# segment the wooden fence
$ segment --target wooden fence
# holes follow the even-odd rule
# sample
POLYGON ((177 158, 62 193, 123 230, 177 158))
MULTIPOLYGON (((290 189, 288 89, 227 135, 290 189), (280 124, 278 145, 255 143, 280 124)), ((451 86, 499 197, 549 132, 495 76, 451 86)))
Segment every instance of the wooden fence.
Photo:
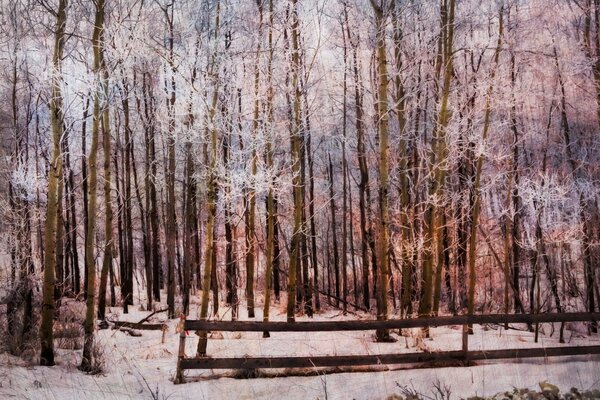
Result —
POLYGON ((565 346, 545 348, 530 348, 468 351, 468 325, 523 323, 533 324, 538 323, 592 321, 600 321, 600 313, 551 313, 549 314, 503 314, 438 317, 429 317, 410 319, 336 321, 278 322, 240 321, 214 321, 186 320, 181 331, 175 383, 184 383, 183 371, 190 369, 245 369, 268 368, 296 368, 358 366, 381 364, 419 363, 437 361, 469 361, 498 359, 600 354, 600 346, 565 346), (186 331, 277 332, 371 331, 369 330, 437 327, 451 325, 463 325, 462 350, 450 351, 368 355, 322 356, 270 357, 238 357, 222 358, 204 357, 186 358, 185 351, 186 331))

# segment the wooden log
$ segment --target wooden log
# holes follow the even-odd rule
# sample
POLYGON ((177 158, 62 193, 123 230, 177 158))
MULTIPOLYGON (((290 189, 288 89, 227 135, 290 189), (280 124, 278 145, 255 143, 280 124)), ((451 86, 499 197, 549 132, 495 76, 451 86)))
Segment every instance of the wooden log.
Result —
MULTIPOLYGON (((420 353, 365 355, 331 356, 299 357, 211 358, 192 358, 179 360, 180 369, 245 369, 268 368, 302 368, 325 367, 352 366, 383 364, 390 364, 423 363, 437 361, 464 361, 465 353, 461 350, 451 351, 428 353, 420 353)), ((468 357, 470 361, 483 360, 525 358, 563 356, 600 354, 600 346, 572 346, 570 347, 534 348, 518 349, 508 349, 481 351, 468 351, 468 357)))
POLYGON ((522 323, 594 321, 600 320, 600 313, 549 313, 547 314, 500 314, 429 317, 409 319, 392 319, 383 321, 375 320, 333 321, 318 321, 296 322, 292 323, 284 322, 246 321, 210 321, 186 320, 185 325, 186 330, 222 331, 291 332, 330 331, 355 331, 385 329, 395 329, 433 327, 454 325, 522 323))
POLYGON ((110 321, 114 324, 114 328, 128 328, 140 330, 162 330, 167 328, 167 324, 157 323, 153 324, 133 322, 123 321, 110 321))

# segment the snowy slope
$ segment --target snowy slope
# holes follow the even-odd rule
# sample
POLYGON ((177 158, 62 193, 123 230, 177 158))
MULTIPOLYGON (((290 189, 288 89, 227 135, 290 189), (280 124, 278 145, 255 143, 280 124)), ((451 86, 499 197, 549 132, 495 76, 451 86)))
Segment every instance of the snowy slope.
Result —
MULTIPOLYGON (((563 392, 574 386, 581 390, 600 389, 600 356, 565 357, 482 363, 476 366, 417 369, 390 369, 381 365, 378 372, 353 372, 324 375, 237 379, 231 378, 232 371, 186 371, 188 383, 174 386, 172 379, 175 373, 178 335, 175 331, 176 321, 170 321, 163 345, 161 331, 143 331, 142 337, 132 337, 122 331, 104 330, 98 331, 97 340, 104 348, 105 373, 93 376, 84 375, 75 367, 79 364, 80 351, 58 349, 57 366, 49 368, 30 364, 6 354, 0 355, 0 398, 59 399, 132 399, 136 398, 203 399, 318 399, 383 399, 395 393, 400 394, 402 385, 433 397, 434 383, 450 388, 453 398, 490 395, 516 387, 537 389, 540 380, 557 384, 563 392)), ((369 354, 460 349, 461 331, 458 326, 431 329, 431 338, 423 338, 419 329, 405 331, 396 343, 374 343, 372 332, 299 333, 271 333, 271 338, 263 339, 260 332, 226 333, 209 338, 208 353, 212 356, 277 356, 369 354)), ((524 330, 505 330, 498 327, 475 327, 475 333, 469 340, 469 349, 496 349, 513 347, 558 346, 557 332, 550 336, 550 324, 544 324, 538 345, 534 343, 533 334, 524 330)), ((566 330, 566 340, 572 344, 600 344, 600 336, 588 337, 566 330)), ((115 308, 109 318, 136 322, 150 313, 136 310, 128 315, 121 315, 121 309, 115 308)), ((314 317, 318 320, 336 320, 369 317, 364 315, 343 316, 336 310, 329 310, 314 317)), ((284 308, 276 304, 272 310, 272 320, 285 320, 284 308)), ((185 352, 190 356, 195 353, 196 337, 191 331, 185 352)), ((155 322, 166 319, 164 313, 151 318, 155 322)), ((256 321, 262 319, 261 311, 257 309, 256 321)), ((280 371, 265 371, 275 375, 280 371)), ((227 312, 221 318, 229 319, 227 312)))

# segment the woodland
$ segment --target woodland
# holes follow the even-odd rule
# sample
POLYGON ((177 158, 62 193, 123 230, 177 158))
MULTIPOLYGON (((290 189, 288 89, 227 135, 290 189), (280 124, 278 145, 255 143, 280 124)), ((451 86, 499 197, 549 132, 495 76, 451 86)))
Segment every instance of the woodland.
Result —
MULTIPOLYGON (((345 314, 364 312, 377 319, 492 313, 600 312, 600 0, 0 0, 0 288, 1 352, 30 357, 44 367, 56 364, 54 324, 69 303, 84 304, 81 371, 95 371, 95 336, 104 325, 109 307, 153 311, 166 308, 167 318, 254 320, 256 309, 267 322, 272 308, 284 305, 288 323, 334 308, 345 314)), ((389 331, 377 330, 377 341, 391 341, 389 331)), ((198 355, 206 354, 206 340, 199 340, 198 355)), ((586 325, 589 334, 598 333, 595 321, 586 325)))

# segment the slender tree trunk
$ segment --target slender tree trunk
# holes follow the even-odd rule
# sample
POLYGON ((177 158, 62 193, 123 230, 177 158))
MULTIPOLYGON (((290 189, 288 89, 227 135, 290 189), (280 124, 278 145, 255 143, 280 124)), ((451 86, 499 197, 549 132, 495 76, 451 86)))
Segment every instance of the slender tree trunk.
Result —
POLYGON ((52 138, 52 156, 48 180, 48 204, 46 213, 45 234, 44 240, 46 247, 44 258, 43 292, 42 307, 42 318, 40 330, 40 340, 41 344, 40 365, 45 366, 54 366, 53 326, 54 308, 55 310, 53 291, 55 282, 54 267, 56 260, 56 247, 57 211, 58 205, 61 200, 58 196, 58 184, 62 171, 62 160, 60 156, 60 141, 63 134, 63 119, 61 81, 62 62, 65 38, 65 30, 67 19, 68 0, 59 0, 56 22, 54 41, 52 85, 52 96, 50 102, 50 111, 52 138))
POLYGON ((260 59, 263 21, 263 4, 262 0, 256 0, 259 14, 258 41, 255 57, 254 74, 254 104, 252 130, 251 157, 250 165, 251 171, 251 180, 247 197, 248 198, 246 234, 246 288, 247 310, 249 318, 254 318, 255 314, 254 307, 254 281, 256 250, 255 238, 256 204, 256 197, 254 185, 254 178, 257 172, 256 136, 259 127, 260 105, 260 59))
MULTIPOLYGON (((583 189, 577 185, 579 208, 579 217, 583 224, 582 241, 582 247, 584 267, 584 274, 586 286, 587 307, 589 312, 595 312, 596 308, 596 298, 594 289, 595 283, 595 268, 593 264, 593 259, 591 251, 591 245, 590 224, 586 214, 588 207, 584 198, 583 189)), ((577 180, 581 173, 581 169, 575 155, 572 150, 574 144, 571 138, 572 134, 567 114, 567 104, 565 84, 560 68, 556 46, 553 40, 553 51, 558 80, 560 91, 560 96, 561 126, 564 139, 567 159, 570 165, 574 179, 577 180)), ((597 333, 597 321, 592 321, 591 330, 593 333, 597 333)), ((599 7, 596 5, 596 21, 600 24, 598 21, 599 7)), ((600 46, 599 42, 596 46, 600 46)))
MULTIPOLYGON (((308 92, 306 88, 307 72, 304 70, 304 78, 300 80, 303 96, 302 95, 304 118, 304 124, 302 132, 301 157, 301 183, 303 204, 302 213, 302 222, 304 232, 310 225, 307 220, 306 215, 306 186, 306 165, 312 163, 312 156, 309 144, 311 141, 311 129, 308 100, 308 92)), ((302 276, 303 279, 302 292, 304 311, 308 317, 313 317, 313 287, 309 272, 309 263, 310 255, 308 249, 308 242, 309 238, 307 233, 303 232, 301 246, 301 254, 302 276)), ((314 208, 314 192, 310 193, 310 182, 309 185, 309 197, 308 201, 309 207, 309 218, 313 219, 314 215, 311 211, 311 204, 314 208)), ((318 298, 318 291, 314 293, 318 298)), ((303 68, 305 63, 301 62, 303 68)))
MULTIPOLYGON (((21 338, 16 334, 18 319, 17 314, 22 298, 21 293, 23 289, 22 273, 19 277, 19 281, 17 281, 17 269, 21 270, 20 262, 21 256, 17 245, 22 242, 20 221, 20 203, 18 190, 10 179, 8 185, 9 204, 11 215, 10 221, 12 226, 11 235, 14 239, 10 242, 10 280, 11 292, 6 302, 6 312, 7 332, 10 338, 10 346, 9 350, 11 354, 17 355, 21 346, 21 338)), ((12 116, 14 129, 14 144, 11 152, 10 163, 19 167, 22 151, 21 147, 19 119, 19 103, 17 97, 18 75, 17 70, 18 54, 15 47, 13 54, 14 60, 11 65, 12 73, 12 80, 11 84, 12 88, 11 95, 12 116)), ((11 28, 17 32, 16 24, 11 28)), ((17 10, 11 10, 13 13, 17 10)))
POLYGON ((104 108, 108 106, 102 99, 106 99, 105 87, 102 82, 102 72, 104 68, 104 0, 98 0, 96 4, 96 11, 92 43, 94 55, 94 70, 96 81, 96 91, 94 101, 92 140, 89 156, 88 209, 88 231, 86 237, 86 268, 88 272, 88 293, 86 303, 86 317, 84 325, 84 344, 82 360, 79 368, 83 371, 88 372, 92 371, 94 362, 93 357, 96 291, 96 269, 94 253, 94 239, 96 232, 96 215, 97 195, 96 191, 97 181, 97 155, 102 114, 104 108))
MULTIPOLYGON (((224 194, 225 196, 224 218, 226 246, 225 255, 226 279, 226 303, 232 307, 232 320, 236 320, 238 316, 237 279, 237 263, 236 256, 234 252, 234 227, 232 221, 234 216, 231 210, 232 206, 229 199, 229 190, 226 186, 224 194)), ((229 131, 223 141, 223 161, 225 166, 229 166, 229 155, 230 137, 233 133, 229 131)))
MULTIPOLYGON (((127 249, 125 263, 127 276, 121 279, 126 282, 126 293, 122 293, 123 302, 133 306, 133 285, 135 269, 134 266, 133 225, 132 210, 131 199, 132 201, 131 183, 132 161, 133 145, 132 130, 130 125, 129 86, 127 80, 123 78, 123 82, 124 97, 122 102, 123 112, 123 121, 125 137, 124 157, 123 158, 124 163, 123 172, 124 197, 123 201, 124 209, 124 230, 125 236, 124 241, 127 249)), ((110 205, 107 203, 107 218, 110 205)), ((110 215, 112 216, 112 209, 110 215)))
POLYGON ((175 176, 176 172, 175 149, 175 119, 176 85, 175 81, 176 69, 174 57, 174 7, 171 3, 171 7, 163 9, 167 23, 168 29, 168 52, 167 61, 171 70, 170 83, 168 89, 166 102, 167 106, 168 116, 167 153, 167 163, 165 180, 167 197, 166 206, 166 211, 167 217, 165 225, 165 233, 167 264, 167 295, 168 317, 175 318, 175 275, 176 261, 177 233, 175 205, 176 201, 175 192, 175 176))
MULTIPOLYGON (((97 316, 100 321, 105 319, 107 277, 113 261, 113 213, 111 199, 111 179, 110 164, 111 152, 110 147, 109 110, 107 105, 102 113, 103 118, 101 123, 103 134, 104 170, 104 182, 103 186, 104 190, 105 210, 105 244, 104 255, 100 279, 99 295, 97 316)), ((108 86, 108 74, 105 70, 103 83, 104 89, 104 93, 107 94, 108 86)), ((121 275, 121 283, 122 297, 127 295, 127 290, 124 290, 124 282, 127 278, 121 275)), ((128 299, 125 297, 122 303, 126 303, 128 299)))
MULTIPOLYGON (((357 43, 351 39, 353 54, 353 70, 355 94, 356 133, 357 135, 357 156, 359 164, 360 175, 359 188, 359 206, 361 235, 362 283, 362 289, 363 303, 366 309, 370 310, 369 268, 369 241, 367 211, 367 193, 369 186, 369 179, 366 156, 365 132, 364 131, 363 93, 361 81, 359 74, 357 51, 357 43)), ((346 24, 348 36, 350 37, 348 24, 346 24)))
POLYGON ((507 226, 507 234, 510 240, 510 247, 507 251, 506 260, 510 261, 505 268, 509 269, 506 279, 509 279, 512 272, 512 282, 514 298, 514 311, 524 313, 524 309, 520 297, 520 231, 521 201, 518 188, 519 184, 519 135, 516 108, 515 88, 516 80, 515 57, 514 51, 511 48, 510 61, 511 97, 510 122, 511 130, 513 134, 512 155, 510 177, 512 181, 507 194, 507 204, 512 203, 511 214, 513 218, 507 226))
MULTIPOLYGON (((347 199, 348 187, 348 182, 347 177, 348 173, 348 169, 346 153, 347 129, 347 99, 348 61, 348 57, 346 32, 344 28, 344 23, 342 23, 343 51, 344 68, 343 79, 343 113, 342 132, 343 136, 342 145, 342 170, 343 186, 342 193, 343 197, 342 212, 342 231, 342 290, 343 310, 344 316, 347 312, 347 305, 348 285, 347 276, 348 254, 348 203, 347 199)), ((347 4, 344 2, 344 20, 347 24, 347 4)))
POLYGON ((434 279, 432 315, 438 316, 440 300, 442 289, 442 283, 444 264, 444 251, 445 251, 443 239, 444 234, 446 217, 446 206, 443 205, 437 208, 437 213, 436 217, 437 221, 436 226, 437 224, 436 236, 435 240, 437 253, 436 258, 436 267, 434 279))
MULTIPOLYGON (((511 163, 508 178, 506 200, 505 206, 507 213, 504 219, 504 273, 505 277, 504 288, 504 313, 508 315, 510 307, 509 300, 510 272, 510 268, 512 260, 511 245, 512 220, 510 211, 512 207, 511 198, 512 200, 512 189, 514 172, 514 168, 511 163)), ((505 329, 508 329, 508 323, 505 324, 505 329)))
POLYGON ((146 142, 148 151, 146 163, 148 171, 147 194, 149 201, 149 217, 151 236, 152 278, 152 287, 153 299, 160 302, 160 285, 162 273, 162 266, 160 233, 156 183, 157 181, 157 164, 154 113, 155 113, 152 79, 149 72, 144 72, 143 77, 143 92, 144 114, 147 125, 146 131, 147 135, 146 142))
POLYGON ((346 177, 348 190, 349 208, 349 230, 350 252, 353 280, 353 286, 354 302, 357 306, 359 303, 359 290, 357 270, 356 262, 356 258, 354 240, 354 221, 352 193, 352 188, 350 184, 350 180, 348 168, 347 167, 346 173, 346 177))
MULTIPOLYGON (((203 277, 203 288, 199 318, 201 320, 205 320, 208 316, 209 292, 211 285, 212 269, 216 267, 213 263, 214 259, 212 253, 217 250, 214 247, 214 231, 217 202, 217 186, 216 178, 217 156, 218 135, 215 121, 217 104, 219 95, 218 86, 219 80, 218 71, 216 63, 216 47, 212 56, 212 60, 210 68, 210 74, 214 84, 210 110, 208 115, 210 126, 210 150, 209 169, 209 181, 207 184, 208 191, 207 196, 207 209, 208 217, 206 227, 205 250, 205 265, 203 277)), ((206 355, 207 339, 207 331, 196 331, 199 338, 197 349, 197 356, 202 357, 206 355)), ((214 31, 215 43, 219 36, 220 28, 220 1, 218 0, 216 6, 215 26, 214 31)))
MULTIPOLYGON (((233 206, 230 197, 230 190, 228 185, 224 189, 224 198, 225 202, 224 209, 224 218, 226 245, 225 263, 226 271, 226 303, 230 305, 232 309, 232 320, 236 320, 238 317, 239 304, 237 291, 238 287, 238 267, 234 244, 235 236, 235 227, 233 223, 234 214, 232 210, 233 206)), ((231 168, 229 157, 231 143, 231 139, 234 131, 230 130, 225 135, 222 146, 223 150, 223 162, 227 169, 231 168)), ((222 107, 224 116, 232 120, 231 112, 226 116, 226 104, 222 107)), ((238 105, 241 105, 241 89, 238 89, 238 105)), ((234 126, 231 121, 228 126, 234 126)))
POLYGON ((185 153, 185 184, 184 219, 185 227, 183 241, 184 246, 183 259, 184 260, 182 293, 183 299, 183 315, 189 315, 189 301, 191 278, 191 274, 194 269, 195 262, 197 262, 194 258, 195 253, 193 250, 193 237, 196 233, 197 228, 196 211, 196 187, 194 175, 195 168, 192 156, 191 142, 187 142, 185 153))
MULTIPOLYGON (((77 241, 78 235, 76 211, 75 183, 74 172, 71 166, 71 161, 70 152, 67 151, 64 157, 65 165, 68 171, 67 184, 68 189, 66 194, 67 196, 67 208, 66 212, 67 226, 67 235, 69 247, 70 260, 71 269, 70 267, 71 277, 70 289, 75 296, 79 293, 80 287, 79 265, 79 261, 77 241)), ((65 147, 69 149, 68 138, 65 135, 65 147)))
POLYGON ((280 275, 281 271, 281 253, 279 239, 279 232, 280 230, 278 218, 278 198, 274 194, 273 203, 273 221, 274 225, 273 242, 273 288, 276 301, 280 301, 281 281, 280 275))
MULTIPOLYGON (((64 249, 64 234, 65 230, 64 225, 63 201, 64 195, 64 161, 61 160, 61 173, 59 177, 57 193, 57 197, 59 200, 57 207, 57 221, 55 245, 56 247, 55 277, 54 296, 56 302, 55 315, 58 315, 63 296, 65 292, 65 281, 66 277, 64 267, 64 249)), ((64 149, 63 143, 64 139, 61 139, 61 149, 64 149)))
POLYGON ((332 306, 332 280, 331 255, 330 236, 331 230, 331 226, 329 223, 327 227, 326 238, 326 244, 325 246, 326 252, 325 256, 327 269, 326 271, 327 277, 327 300, 329 305, 332 306))
MULTIPOLYGON (((213 267, 211 270, 211 288, 213 304, 213 315, 216 316, 218 315, 219 303, 219 287, 217 277, 217 260, 218 250, 217 246, 218 232, 218 227, 216 223, 213 226, 213 250, 211 254, 212 259, 211 264, 213 267)), ((215 218, 216 221, 216 215, 215 218)))
MULTIPOLYGON (((275 213, 274 182, 272 179, 268 192, 266 203, 266 219, 267 231, 266 246, 265 295, 263 313, 263 321, 269 321, 270 311, 271 290, 273 285, 275 238, 275 213)), ((273 0, 268 0, 269 11, 268 18, 268 56, 267 79, 267 102, 266 106, 267 114, 267 124, 266 165, 268 169, 272 171, 274 166, 273 157, 273 96, 274 96, 272 79, 273 67, 273 31, 274 19, 273 0)), ((270 337, 269 331, 265 331, 262 336, 265 338, 270 337)))
POLYGON ((291 26, 292 46, 291 68, 292 72, 292 78, 291 89, 294 95, 293 106, 293 114, 291 124, 292 129, 290 133, 292 156, 293 189, 294 207, 294 217, 293 232, 291 242, 290 256, 288 274, 287 322, 295 322, 295 318, 297 281, 297 273, 300 266, 300 250, 302 235, 302 194, 300 170, 301 164, 301 97, 299 81, 300 65, 300 58, 298 42, 298 15, 297 6, 298 0, 292 0, 291 26))
MULTIPOLYGON (((477 252, 477 230, 479 227, 479 219, 481 208, 481 196, 480 192, 482 171, 484 159, 484 155, 482 153, 477 159, 474 185, 473 189, 475 198, 474 205, 471 212, 471 229, 469 239, 469 293, 468 314, 473 316, 475 304, 475 289, 476 277, 475 264, 477 252)), ((487 93, 486 98, 482 137, 482 142, 486 144, 489 131, 491 111, 491 103, 494 86, 494 81, 501 51, 503 31, 503 7, 501 7, 499 13, 499 18, 498 39, 494 57, 494 62, 490 76, 490 83, 487 93)), ((469 326, 469 333, 472 334, 472 326, 469 326)))
MULTIPOLYGON (((136 106, 137 112, 141 119, 143 124, 145 147, 144 184, 146 195, 143 202, 140 188, 133 143, 130 149, 135 191, 140 215, 140 222, 142 233, 142 237, 144 257, 144 265, 146 293, 146 310, 152 310, 152 260, 151 237, 149 214, 149 208, 150 200, 148 195, 149 183, 149 175, 148 154, 149 150, 148 145, 148 121, 143 114, 141 98, 136 93, 136 106)), ((134 70, 133 79, 133 86, 137 87, 137 75, 134 70)), ((146 89, 142 85, 142 90, 146 89)), ((121 92, 122 97, 124 92, 121 92)))
MULTIPOLYGON (((432 142, 434 167, 433 180, 430 190, 431 197, 441 197, 444 190, 446 171, 447 157, 446 130, 450 116, 449 109, 449 97, 451 84, 453 77, 453 56, 455 0, 449 0, 441 3, 441 35, 438 52, 438 59, 436 63, 436 69, 443 67, 443 83, 441 93, 440 107, 432 142)), ((433 280, 434 244, 435 233, 439 227, 439 214, 436 204, 430 204, 425 213, 425 245, 425 249, 423 257, 423 293, 418 313, 422 316, 430 315, 432 311, 433 280)))
MULTIPOLYGON (((314 191, 314 160, 312 152, 312 135, 308 134, 306 140, 306 152, 308 165, 309 181, 309 196, 308 203, 310 226, 310 256, 313 274, 313 288, 318 289, 318 281, 319 277, 317 255, 316 232, 315 194, 314 191)), ((320 309, 320 298, 318 290, 314 291, 315 308, 318 312, 320 309)))
MULTIPOLYGON (((81 146, 82 144, 81 169, 81 183, 83 199, 83 220, 84 242, 85 244, 85 236, 87 235, 88 215, 88 209, 87 188, 88 184, 87 177, 87 156, 86 158, 87 151, 86 147, 87 129, 87 122, 89 114, 90 102, 92 95, 88 93, 83 113, 82 121, 81 146)), ((87 298, 87 270, 85 267, 85 252, 84 255, 84 276, 83 297, 87 298)), ((79 265, 76 272, 76 292, 81 293, 80 281, 81 281, 79 265)))
POLYGON ((329 165, 329 186, 331 221, 332 240, 333 248, 333 264, 335 296, 335 306, 339 308, 340 306, 340 279, 339 258, 339 254, 337 234, 337 227, 336 218, 337 210, 335 202, 334 179, 333 165, 331 159, 331 154, 328 155, 329 165))
MULTIPOLYGON (((388 80, 385 35, 385 28, 387 16, 384 10, 375 4, 375 0, 371 1, 375 14, 377 33, 377 77, 378 81, 377 112, 377 130, 379 137, 379 204, 378 233, 378 256, 379 266, 378 271, 379 291, 377 295, 378 303, 377 320, 386 320, 388 316, 388 291, 390 275, 389 264, 389 168, 388 160, 389 156, 388 121, 388 80)), ((377 341, 390 341, 389 330, 377 330, 377 341)))
MULTIPOLYGON (((119 285, 121 289, 121 298, 124 299, 128 290, 128 283, 127 285, 128 273, 126 264, 127 256, 127 243, 125 235, 124 207, 123 203, 124 181, 121 177, 122 173, 120 172, 124 167, 122 162, 124 158, 123 155, 123 147, 121 144, 120 136, 117 136, 114 148, 113 158, 115 181, 116 186, 119 194, 116 198, 117 230, 117 236, 119 267, 119 285)), ((129 313, 129 302, 122 301, 123 310, 124 314, 129 313)), ((107 274, 110 275, 110 271, 113 267, 111 262, 107 266, 107 274)), ((115 278, 111 276, 112 281, 110 285, 112 289, 115 278)), ((115 122, 115 132, 119 127, 116 120, 115 122)))
MULTIPOLYGON (((193 157, 192 140, 187 140, 185 146, 185 178, 184 191, 185 195, 184 208, 184 222, 185 226, 183 240, 184 250, 183 283, 182 287, 183 305, 183 315, 189 315, 189 299, 190 293, 192 272, 196 269, 199 261, 196 257, 197 253, 194 248, 195 241, 195 237, 198 233, 197 186, 195 175, 196 167, 193 157)), ((195 117, 193 111, 193 95, 190 94, 186 124, 187 129, 190 130, 194 128, 195 117)), ((190 85, 194 86, 197 76, 196 62, 198 57, 199 45, 199 38, 196 38, 194 66, 191 71, 190 85)))
POLYGON ((82 153, 81 162, 81 166, 83 201, 83 212, 84 232, 84 271, 83 298, 87 300, 87 293, 88 271, 86 265, 87 253, 87 248, 85 245, 88 239, 87 238, 89 219, 89 213, 88 208, 89 204, 88 199, 88 162, 86 154, 87 154, 87 121, 89 113, 90 99, 94 96, 90 93, 87 98, 86 105, 84 109, 83 116, 81 140, 81 147, 82 153))
POLYGON ((398 148, 398 169, 400 193, 400 206, 401 210, 400 219, 400 239, 402 268, 401 313, 406 314, 410 297, 410 283, 411 265, 407 241, 409 240, 410 232, 408 217, 409 203, 409 199, 408 152, 406 105, 406 97, 404 84, 402 80, 403 61, 402 58, 402 47, 403 33, 401 28, 399 15, 394 2, 392 8, 392 19, 394 46, 394 60, 396 76, 394 80, 396 103, 396 107, 395 111, 398 122, 398 126, 400 138, 398 148))

